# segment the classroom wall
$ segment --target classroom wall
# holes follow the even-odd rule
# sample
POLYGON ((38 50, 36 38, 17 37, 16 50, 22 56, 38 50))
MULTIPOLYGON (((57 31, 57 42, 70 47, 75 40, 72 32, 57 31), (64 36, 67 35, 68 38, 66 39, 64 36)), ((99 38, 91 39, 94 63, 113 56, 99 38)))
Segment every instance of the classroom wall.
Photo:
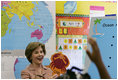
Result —
MULTIPOLYGON (((94 15, 94 17, 102 17, 100 16, 104 17, 106 15, 117 14, 117 3, 112 1, 77 1, 77 2, 76 9, 75 7, 75 3, 69 3, 69 1, 56 1, 56 13, 58 14, 74 14, 89 15, 90 19, 90 28, 91 30, 91 27, 93 27, 94 24, 93 23, 95 22, 91 22, 91 18, 93 17, 90 13, 90 6, 99 6, 104 7, 104 11, 99 12, 99 9, 98 12, 98 16, 97 13, 96 15, 97 11, 92 13, 96 13, 94 15), (73 11, 75 9, 75 11, 74 12, 66 13, 65 12, 66 10, 65 5, 65 4, 69 4, 67 5, 66 6, 70 7, 71 8, 67 10, 72 10, 73 7, 73 11), (104 13, 101 13, 102 12, 104 13)), ((117 59, 116 56, 117 53, 115 51, 117 50, 116 49, 117 48, 113 48, 109 46, 111 41, 114 41, 112 40, 110 40, 111 38, 112 34, 109 34, 109 38, 109 41, 107 38, 105 41, 106 42, 107 40, 107 46, 103 47, 107 50, 103 50, 101 46, 104 44, 101 44, 105 42, 101 42, 102 41, 105 39, 105 37, 108 37, 107 35, 105 35, 101 37, 95 38, 95 39, 97 42, 99 46, 102 53, 101 54, 106 67, 108 71, 111 76, 111 78, 117 78, 116 75, 117 73, 116 72, 117 68, 116 70, 117 65, 116 67, 117 62, 116 59, 117 59), (109 56, 112 56, 112 59, 109 59, 109 56), (107 51, 108 48, 110 48, 108 52, 107 51), (110 52, 114 52, 115 53, 108 53, 110 52), (100 39, 101 41, 99 41, 100 39), (114 51, 113 49, 114 49, 115 49, 114 51)), ((99 73, 97 70, 96 66, 92 63, 91 62, 87 55, 86 54, 85 67, 85 72, 88 72, 90 74, 91 78, 98 79, 100 78, 99 73)), ((90 45, 86 46, 90 49, 90 45)), ((114 33, 114 35, 117 35, 117 33, 114 33)), ((91 36, 94 34, 88 34, 91 36)), ((92 29, 92 30, 89 31, 93 31, 93 29, 93 28, 92 29)), ((72 1, 75 2, 76 2, 76 1, 72 1)), ((93 32, 88 32, 91 33, 93 32)), ((116 28, 115 26, 114 28, 116 28)), ((113 28, 112 30, 114 30, 113 28)), ((103 33, 105 33, 104 31, 103 33)), ((117 39, 113 39, 115 40, 117 39)), ((110 18, 109 19, 110 21, 110 18)))
MULTIPOLYGON (((77 1, 77 8, 75 12, 72 14, 82 14, 89 15, 90 13, 90 6, 104 6, 105 10, 105 14, 117 14, 117 3, 110 2, 100 1, 77 1)), ((56 1, 56 13, 62 13, 63 15, 64 11, 64 4, 68 1, 56 1)))
MULTIPOLYGON (((55 43, 56 44, 56 39, 55 41, 56 37, 55 32, 56 32, 55 27, 56 29, 55 24, 55 13, 59 13, 63 14, 64 12, 64 3, 65 5, 66 1, 56 1, 56 3, 53 1, 44 1, 49 5, 47 6, 46 6, 50 12, 52 16, 53 20, 53 25, 54 23, 52 35, 51 36, 47 43, 45 44, 46 46, 47 53, 45 57, 50 59, 51 56, 54 52, 55 54, 56 49, 56 45, 55 45, 51 45, 55 43)), ((4 79, 15 79, 14 70, 14 64, 16 60, 16 58, 25 58, 24 54, 24 50, 17 51, 17 50, 15 51, 11 51, 12 54, 2 54, 1 59, 1 78, 4 79)), ((99 6, 104 6, 105 8, 105 14, 117 14, 117 3, 97 1, 88 1, 90 2, 84 1, 78 1, 77 4, 77 10, 72 14, 82 14, 89 15, 90 13, 90 7, 88 6, 92 5, 99 6)), ((90 62, 87 55, 86 61, 89 61, 86 65, 86 69, 85 67, 86 71, 87 71, 90 64, 90 62)), ((45 12, 44 16, 47 15, 45 12)))
MULTIPOLYGON (((14 71, 14 65, 16 61, 17 58, 25 58, 25 49, 21 49, 23 50, 2 50, 3 53, 1 57, 1 78, 4 79, 16 79, 14 71), (10 54, 4 54, 4 52, 10 52, 10 54)), ((51 55, 55 53, 56 49, 56 45, 52 45, 52 44, 56 44, 55 35, 56 37, 55 31, 56 33, 55 26, 55 2, 53 1, 46 1, 44 2, 46 3, 42 2, 43 3, 46 5, 49 5, 45 7, 49 10, 49 11, 51 14, 53 20, 53 24, 52 28, 53 26, 53 31, 48 41, 45 43, 46 51, 47 52, 45 58, 46 58, 50 59, 51 55)), ((42 14, 43 16, 47 16, 50 14, 44 13, 46 14, 42 14)), ((19 68, 24 65, 22 64, 19 66, 19 68)), ((45 22, 45 18, 44 21, 44 23, 41 23, 46 25, 45 22)), ((19 72, 18 75, 20 74, 19 72)), ((5 45, 4 43, 3 45, 5 45)), ((24 61, 23 63, 25 63, 24 61)))

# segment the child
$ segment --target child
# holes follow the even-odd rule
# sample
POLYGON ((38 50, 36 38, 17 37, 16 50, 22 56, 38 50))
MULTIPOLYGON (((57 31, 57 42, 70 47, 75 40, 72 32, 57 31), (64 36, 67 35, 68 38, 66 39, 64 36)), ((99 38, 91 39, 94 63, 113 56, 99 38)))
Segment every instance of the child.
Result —
POLYGON ((52 70, 51 69, 46 67, 42 65, 42 60, 43 62, 44 55, 46 55, 45 45, 38 42, 31 42, 27 47, 26 46, 25 55, 28 60, 31 64, 24 70, 21 72, 21 78, 24 79, 37 79, 35 78, 44 79, 55 78, 58 76, 56 75, 52 76, 52 70))

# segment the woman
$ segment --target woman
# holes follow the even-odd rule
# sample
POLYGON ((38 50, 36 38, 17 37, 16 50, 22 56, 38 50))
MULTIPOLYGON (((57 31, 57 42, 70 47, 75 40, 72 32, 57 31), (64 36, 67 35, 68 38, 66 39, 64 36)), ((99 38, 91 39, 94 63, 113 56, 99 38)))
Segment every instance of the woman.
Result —
POLYGON ((21 78, 24 79, 37 79, 35 78, 42 79, 50 79, 58 77, 56 76, 58 75, 53 75, 52 77, 52 70, 51 69, 46 67, 42 65, 42 60, 43 62, 44 55, 46 55, 45 45, 38 42, 31 42, 27 47, 25 51, 25 55, 28 60, 31 64, 24 70, 21 72, 21 78))

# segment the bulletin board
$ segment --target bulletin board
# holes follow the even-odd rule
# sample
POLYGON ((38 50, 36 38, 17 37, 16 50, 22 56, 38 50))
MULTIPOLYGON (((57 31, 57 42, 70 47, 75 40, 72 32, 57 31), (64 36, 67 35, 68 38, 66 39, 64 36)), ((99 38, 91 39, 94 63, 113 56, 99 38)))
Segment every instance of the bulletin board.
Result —
MULTIPOLYGON (((116 79, 117 77, 117 44, 117 21, 116 17, 117 13, 117 1, 56 1, 56 14, 77 14, 89 15, 90 21, 90 26, 89 35, 93 37, 94 37, 97 42, 100 49, 103 61, 111 77, 116 79), (110 23, 109 24, 109 25, 106 24, 110 23), (111 16, 111 17, 108 17, 109 16, 111 16), (112 16, 114 16, 113 18, 112 16), (93 18, 94 17, 96 18, 93 18), (105 27, 106 26, 108 27, 105 27)), ((96 79, 100 78, 99 73, 96 68, 96 66, 92 63, 90 61, 88 57, 86 55, 86 59, 85 64, 87 70, 85 71, 87 72, 92 76, 90 77, 96 79)))
MULTIPOLYGON (((90 31, 89 35, 92 36, 95 40, 96 38, 96 42, 97 42, 101 53, 102 59, 105 65, 106 69, 107 69, 109 74, 110 74, 111 78, 116 79, 117 77, 117 17, 115 16, 108 16, 106 17, 95 17, 91 19, 90 27, 90 31), (95 28, 97 27, 97 32, 100 34, 96 34, 95 28), (97 20, 97 24, 96 22, 97 20)), ((88 69, 89 74, 90 72, 91 78, 100 78, 97 69, 93 63, 89 66, 91 67, 88 69)))
POLYGON ((84 68, 85 55, 85 51, 87 47, 87 36, 89 32, 89 16, 87 15, 81 15, 73 14, 75 15, 69 14, 56 14, 56 50, 60 52, 61 52, 67 56, 70 62, 70 65, 66 68, 68 69, 72 68, 74 66, 79 68, 82 69, 84 68))

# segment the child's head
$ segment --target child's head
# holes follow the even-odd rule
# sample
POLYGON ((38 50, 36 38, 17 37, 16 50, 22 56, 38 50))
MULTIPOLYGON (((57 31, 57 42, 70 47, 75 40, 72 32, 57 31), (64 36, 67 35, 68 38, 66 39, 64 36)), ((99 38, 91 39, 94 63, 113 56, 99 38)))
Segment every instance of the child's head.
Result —
POLYGON ((43 53, 44 56, 46 54, 45 45, 39 42, 31 42, 31 44, 30 42, 26 48, 25 53, 25 55, 30 63, 32 63, 32 57, 34 56, 38 57, 37 60, 39 57, 38 56, 38 52, 39 54, 42 53, 43 53), (42 50, 42 52, 40 51, 38 50, 42 50))

